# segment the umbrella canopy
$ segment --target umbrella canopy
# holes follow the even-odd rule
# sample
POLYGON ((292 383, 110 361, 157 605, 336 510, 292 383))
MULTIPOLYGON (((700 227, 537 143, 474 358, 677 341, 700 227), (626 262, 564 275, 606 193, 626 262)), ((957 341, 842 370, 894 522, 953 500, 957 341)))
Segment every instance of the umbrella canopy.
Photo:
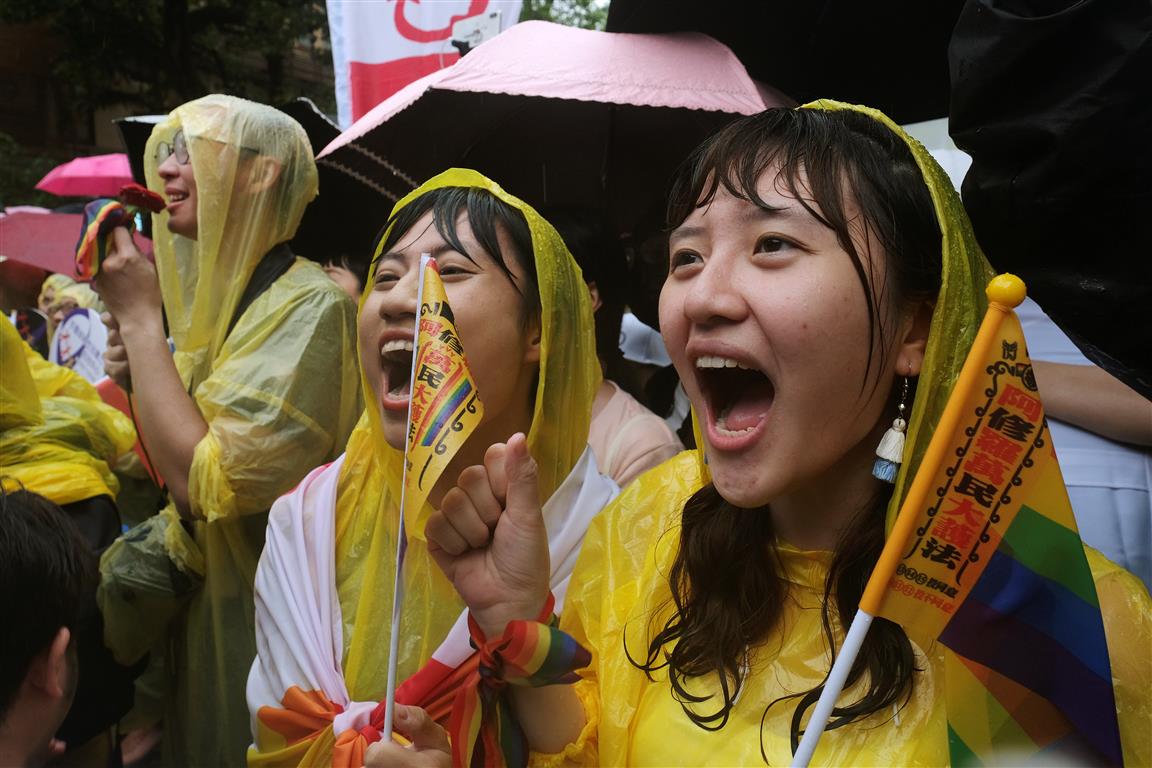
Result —
POLYGON ((14 212, 10 209, 0 215, 0 256, 53 272, 74 276, 74 258, 83 218, 82 214, 58 213, 47 210, 24 207, 14 212))
POLYGON ((36 189, 62 196, 116 197, 121 187, 134 181, 127 155, 123 153, 108 154, 76 158, 53 169, 36 184, 36 189))
MULTIPOLYGON (((456 165, 476 169, 535 206, 579 206, 607 211, 621 232, 626 232, 652 208, 664 205, 667 183, 676 167, 700 141, 736 116, 760 111, 770 104, 785 102, 754 82, 728 48, 709 37, 694 33, 667 35, 613 34, 532 21, 521 23, 472 50, 453 65, 414 82, 368 112, 320 153, 319 162, 357 180, 366 191, 392 202, 437 172, 456 165)), ((375 220, 381 224, 387 211, 386 203, 375 220)))
MULTIPOLYGON (((68 213, 31 206, 8 207, 0 216, 0 260, 9 259, 52 272, 61 273, 76 279, 75 256, 78 242, 84 226, 84 217, 82 213, 68 213)), ((139 232, 134 232, 133 238, 137 246, 148 258, 152 258, 152 247, 151 240, 139 232)))

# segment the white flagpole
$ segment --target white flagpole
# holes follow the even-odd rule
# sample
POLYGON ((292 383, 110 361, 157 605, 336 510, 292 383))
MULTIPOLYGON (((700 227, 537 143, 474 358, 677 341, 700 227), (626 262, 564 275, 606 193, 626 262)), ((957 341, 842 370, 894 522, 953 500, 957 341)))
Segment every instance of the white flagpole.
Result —
POLYGON ((813 754, 856 658, 873 619, 872 615, 858 609, 850 627, 840 652, 837 656, 822 693, 814 709, 792 762, 793 768, 806 768, 811 761, 813 754))
POLYGON ((410 392, 406 422, 404 460, 401 489, 399 521, 396 551, 396 565, 393 590, 394 594, 387 673, 383 736, 384 741, 392 741, 392 727, 395 704, 394 699, 396 684, 398 645, 400 632, 401 610, 404 593, 403 567, 407 543, 405 525, 405 501, 408 466, 408 438, 411 429, 412 409, 411 395, 416 383, 416 367, 419 351, 419 327, 425 271, 431 258, 429 253, 421 253, 418 271, 418 284, 413 335, 413 349, 409 388, 410 392))

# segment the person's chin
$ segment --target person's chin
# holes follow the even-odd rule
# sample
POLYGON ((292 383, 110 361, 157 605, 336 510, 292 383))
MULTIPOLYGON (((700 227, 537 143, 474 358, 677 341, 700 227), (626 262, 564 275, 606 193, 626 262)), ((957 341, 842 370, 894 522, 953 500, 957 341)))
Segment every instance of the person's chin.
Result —
POLYGON ((403 451, 405 447, 406 418, 397 419, 392 417, 387 411, 382 414, 382 423, 385 442, 394 450, 403 451))

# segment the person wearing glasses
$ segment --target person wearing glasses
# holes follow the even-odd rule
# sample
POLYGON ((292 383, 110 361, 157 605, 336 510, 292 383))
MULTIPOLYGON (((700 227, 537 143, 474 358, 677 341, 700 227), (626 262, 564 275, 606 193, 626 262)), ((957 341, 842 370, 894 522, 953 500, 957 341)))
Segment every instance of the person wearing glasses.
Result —
MULTIPOLYGON (((287 245, 318 188, 318 176, 307 136, 298 123, 276 109, 233 97, 213 94, 180 106, 152 131, 144 160, 148 186, 166 197, 168 207, 154 218, 155 266, 136 249, 126 229, 118 229, 95 285, 108 307, 109 348, 105 358, 107 374, 129 392, 142 442, 166 486, 169 503, 150 524, 166 526, 173 567, 203 577, 203 582, 154 640, 167 643, 171 674, 164 715, 164 765, 242 765, 250 733, 243 686, 255 652, 253 583, 270 505, 314 467, 339 455, 361 410, 355 347, 355 308, 316 264, 294 256, 287 245), (173 550, 186 531, 193 544, 173 550)), ((111 626, 108 639, 130 637, 138 649, 144 627, 111 626)), ((105 562, 105 593, 111 569, 105 562)))

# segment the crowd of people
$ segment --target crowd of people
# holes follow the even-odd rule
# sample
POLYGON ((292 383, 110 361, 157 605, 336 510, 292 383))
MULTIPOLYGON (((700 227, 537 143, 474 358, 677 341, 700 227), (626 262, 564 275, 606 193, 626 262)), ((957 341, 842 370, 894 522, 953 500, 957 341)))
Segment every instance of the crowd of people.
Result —
MULTIPOLYGON (((131 736, 158 732, 163 765, 445 765, 476 760, 464 748, 460 691, 485 662, 476 648, 526 626, 542 627, 587 652, 576 679, 501 687, 503 736, 519 734, 539 765, 787 765, 885 540, 885 517, 902 499, 988 303, 983 290, 992 274, 955 189, 929 154, 879 111, 827 101, 740 118, 698 147, 677 172, 661 237, 667 270, 659 306, 660 333, 678 385, 658 404, 621 349, 625 278, 619 240, 588 210, 538 211, 477 171, 449 169, 422 184, 393 207, 371 254, 332 254, 320 264, 294 255, 288 244, 319 184, 305 131, 278 109, 214 94, 180 106, 154 128, 144 156, 147 182, 168 204, 154 219, 151 258, 119 227, 92 287, 55 275, 44 283, 39 304, 54 326, 77 307, 100 312, 107 331, 105 373, 131 404, 124 413, 93 383, 37 354, 2 321, 0 596, 10 629, 0 639, 0 764, 121 765, 131 736), (403 509, 407 542, 398 637, 392 638, 420 255, 434 255, 485 411, 420 508, 403 509), (896 414, 907 414, 909 441, 897 485, 873 474, 877 447, 896 414), (383 721, 390 661, 399 680, 393 722, 383 721)), ((898 624, 878 621, 866 640, 818 759, 834 765, 945 764, 948 760, 941 648, 918 646, 898 624)), ((1086 547, 1106 634, 1125 762, 1152 763, 1152 603, 1145 582, 1150 555, 1139 534, 1121 533, 1120 566, 1086 547)), ((1101 432, 1127 443, 1152 445, 1152 422, 1129 429, 1101 432)), ((1058 399, 1059 370, 1039 368, 1040 394, 1058 399)), ((1149 414, 1148 402, 1126 389, 1123 414, 1149 414)))

